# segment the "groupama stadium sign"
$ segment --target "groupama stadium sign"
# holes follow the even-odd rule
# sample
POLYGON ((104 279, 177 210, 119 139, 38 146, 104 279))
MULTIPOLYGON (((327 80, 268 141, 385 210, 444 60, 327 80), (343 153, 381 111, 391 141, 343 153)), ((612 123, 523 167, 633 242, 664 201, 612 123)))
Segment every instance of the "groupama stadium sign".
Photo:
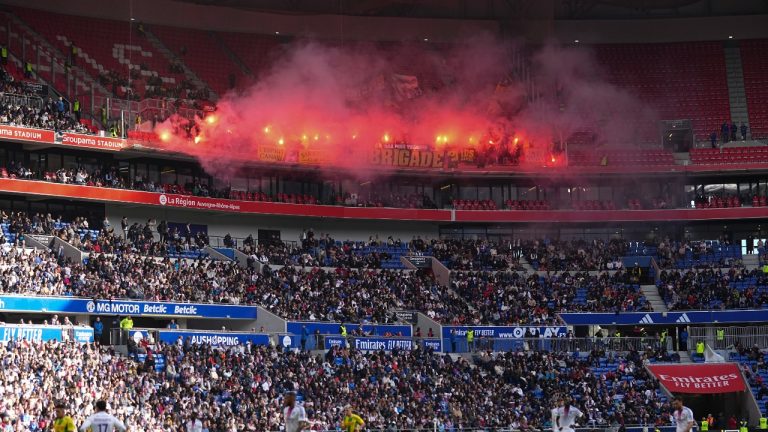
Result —
POLYGON ((0 125, 0 138, 22 141, 51 144, 59 143, 66 146, 104 150, 118 151, 123 150, 129 147, 128 142, 123 139, 82 134, 64 133, 57 137, 53 131, 49 130, 17 127, 4 125, 0 125))

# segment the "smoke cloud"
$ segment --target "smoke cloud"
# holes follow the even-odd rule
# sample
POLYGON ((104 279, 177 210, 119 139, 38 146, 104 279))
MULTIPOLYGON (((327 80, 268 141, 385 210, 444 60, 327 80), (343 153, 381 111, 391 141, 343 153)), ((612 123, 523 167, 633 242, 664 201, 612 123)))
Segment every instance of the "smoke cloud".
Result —
POLYGON ((483 36, 455 45, 411 43, 396 44, 366 43, 338 46, 302 41, 294 43, 244 92, 226 94, 218 103, 216 112, 191 124, 193 139, 182 131, 185 127, 176 117, 157 126, 156 130, 166 148, 195 156, 212 176, 230 179, 240 165, 250 161, 314 162, 324 166, 366 171, 372 149, 400 144, 435 150, 474 148, 484 155, 515 154, 521 164, 540 165, 550 153, 560 151, 563 142, 585 137, 587 149, 628 143, 655 130, 653 111, 629 93, 609 83, 589 50, 549 44, 523 57, 523 46, 483 36))

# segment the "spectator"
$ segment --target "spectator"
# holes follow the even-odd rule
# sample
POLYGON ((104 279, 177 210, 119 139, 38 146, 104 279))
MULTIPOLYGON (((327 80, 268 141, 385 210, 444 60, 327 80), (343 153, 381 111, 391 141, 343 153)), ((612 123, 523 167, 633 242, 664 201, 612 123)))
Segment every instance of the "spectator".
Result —
POLYGON ((251 345, 222 348, 187 343, 146 345, 147 358, 163 357, 167 366, 158 370, 94 345, 17 342, 2 343, 4 354, 17 359, 0 371, 0 387, 36 385, 35 398, 12 393, 7 420, 24 418, 31 422, 45 421, 60 389, 81 385, 91 390, 76 397, 62 398, 78 424, 91 413, 96 396, 112 401, 112 411, 134 429, 150 431, 184 428, 236 431, 278 430, 282 420, 278 396, 286 391, 299 391, 304 397, 306 410, 313 423, 326 430, 340 427, 341 407, 354 399, 356 410, 373 430, 393 426, 399 429, 433 428, 435 419, 446 430, 507 427, 514 424, 541 430, 549 419, 549 400, 563 392, 573 395, 588 424, 607 426, 609 419, 604 413, 619 408, 626 423, 648 423, 670 408, 660 401, 658 387, 641 365, 650 359, 647 352, 630 352, 622 356, 596 351, 579 356, 558 352, 493 354, 481 353, 469 359, 432 354, 424 350, 364 353, 344 348, 329 350, 325 357, 251 345), (591 370, 607 360, 616 370, 596 375, 591 370), (627 383, 626 387, 606 385, 611 381, 627 383), (357 376, 376 377, 360 381, 357 376), (227 377, 239 377, 235 384, 227 377), (29 368, 24 365, 35 364, 40 367, 29 368), (416 375, 402 371, 420 371, 416 375))
POLYGON ((728 142, 729 134, 729 126, 727 121, 721 125, 721 134, 723 144, 728 142))
POLYGON ((94 340, 97 342, 101 343, 103 335, 103 324, 100 319, 100 317, 96 317, 96 319, 93 325, 94 333, 94 340))

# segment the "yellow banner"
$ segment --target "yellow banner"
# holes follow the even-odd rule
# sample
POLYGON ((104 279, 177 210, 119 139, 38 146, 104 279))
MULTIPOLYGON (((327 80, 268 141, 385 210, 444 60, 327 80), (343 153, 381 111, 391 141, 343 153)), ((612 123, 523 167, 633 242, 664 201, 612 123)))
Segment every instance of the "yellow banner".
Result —
POLYGON ((426 150, 408 149, 374 149, 369 159, 370 163, 374 165, 389 166, 401 168, 443 168, 444 164, 444 157, 442 151, 441 153, 426 150))
POLYGON ((300 164, 315 165, 319 165, 327 162, 327 157, 325 156, 329 153, 323 151, 317 150, 303 149, 298 152, 298 160, 300 164))
POLYGON ((285 159, 285 149, 280 147, 266 147, 260 146, 258 149, 258 160, 266 162, 283 162, 285 159))

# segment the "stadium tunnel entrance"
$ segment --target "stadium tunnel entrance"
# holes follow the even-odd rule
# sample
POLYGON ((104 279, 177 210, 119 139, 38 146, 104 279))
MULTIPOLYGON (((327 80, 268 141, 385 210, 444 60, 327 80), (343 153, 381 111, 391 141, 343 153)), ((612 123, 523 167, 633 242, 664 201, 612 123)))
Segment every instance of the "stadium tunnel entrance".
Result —
POLYGON ((645 367, 654 376, 665 391, 669 394, 683 399, 683 404, 692 410, 699 430, 705 430, 701 427, 704 421, 708 423, 708 430, 737 430, 743 420, 752 426, 756 426, 761 416, 757 403, 742 372, 737 364, 721 362, 682 364, 649 364, 645 367))
POLYGON ((702 422, 711 417, 715 421, 709 426, 709 430, 722 430, 737 429, 741 421, 745 420, 753 424, 757 424, 757 418, 754 422, 750 422, 750 414, 747 401, 743 399, 748 395, 747 391, 739 393, 707 394, 686 394, 676 393, 673 395, 683 397, 684 405, 688 407, 693 411, 697 426, 700 431, 702 422), (729 422, 732 416, 736 422, 736 427, 730 427, 729 422))

